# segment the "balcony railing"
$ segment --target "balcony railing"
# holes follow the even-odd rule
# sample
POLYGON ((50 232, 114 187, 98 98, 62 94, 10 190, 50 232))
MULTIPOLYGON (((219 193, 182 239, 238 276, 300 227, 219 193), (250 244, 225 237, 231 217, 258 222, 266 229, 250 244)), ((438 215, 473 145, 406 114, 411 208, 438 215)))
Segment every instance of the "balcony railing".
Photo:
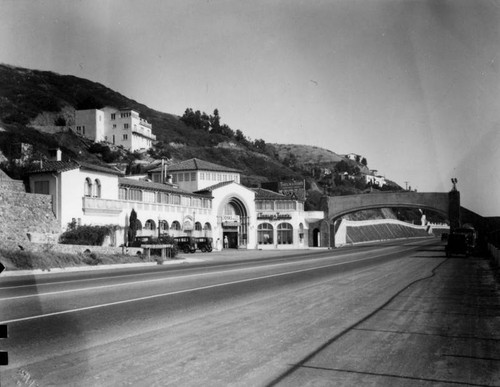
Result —
POLYGON ((151 133, 143 128, 141 127, 134 127, 132 130, 132 131, 152 140, 156 140, 156 136, 151 133))
POLYGON ((123 202, 117 200, 105 199, 93 197, 83 197, 83 212, 86 214, 92 214, 114 216, 119 215, 124 207, 123 202))
POLYGON ((157 213, 191 213, 195 210, 197 214, 204 215, 212 215, 212 208, 205 208, 189 206, 158 203, 139 202, 135 201, 119 200, 105 199, 93 197, 83 197, 83 210, 85 214, 92 214, 106 216, 114 216, 119 214, 124 210, 128 211, 132 209, 143 211, 149 211, 157 213))
POLYGON ((140 119, 140 123, 141 125, 151 129, 152 127, 152 125, 147 121, 143 119, 140 119))

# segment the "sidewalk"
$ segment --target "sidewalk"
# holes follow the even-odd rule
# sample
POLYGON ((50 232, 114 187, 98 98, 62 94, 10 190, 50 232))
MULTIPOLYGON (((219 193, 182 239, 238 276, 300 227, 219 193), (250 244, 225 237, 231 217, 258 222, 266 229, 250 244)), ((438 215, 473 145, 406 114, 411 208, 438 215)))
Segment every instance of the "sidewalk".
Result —
POLYGON ((297 367, 294 372, 277 385, 321 385, 328 379, 329 385, 342 386, 368 385, 385 386, 446 386, 450 385, 500 386, 500 286, 498 280, 498 271, 492 270, 489 258, 484 257, 453 257, 446 259, 433 270, 432 274, 410 285, 366 319, 352 327, 297 367))

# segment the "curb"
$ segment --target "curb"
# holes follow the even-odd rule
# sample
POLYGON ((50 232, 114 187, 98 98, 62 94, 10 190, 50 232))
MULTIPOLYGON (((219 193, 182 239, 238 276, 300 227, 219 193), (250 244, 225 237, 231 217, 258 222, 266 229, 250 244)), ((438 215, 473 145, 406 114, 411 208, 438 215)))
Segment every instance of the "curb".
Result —
MULTIPOLYGON (((1 277, 28 276, 26 275, 41 275, 63 273, 67 273, 89 271, 94 271, 110 269, 129 268, 137 267, 156 266, 160 265, 156 262, 140 262, 138 263, 113 264, 90 266, 80 266, 61 268, 42 269, 26 270, 7 270, 0 274, 1 277)), ((181 259, 164 260, 162 265, 196 263, 206 261, 203 259, 191 258, 181 259)))

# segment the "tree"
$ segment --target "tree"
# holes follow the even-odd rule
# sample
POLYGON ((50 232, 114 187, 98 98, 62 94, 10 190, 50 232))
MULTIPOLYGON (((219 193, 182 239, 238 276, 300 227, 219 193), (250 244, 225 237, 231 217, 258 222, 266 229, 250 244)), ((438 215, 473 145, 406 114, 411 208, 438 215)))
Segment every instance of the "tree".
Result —
POLYGON ((67 123, 65 118, 63 116, 59 116, 59 118, 58 116, 56 120, 55 118, 54 125, 57 126, 66 126, 67 123))
MULTIPOLYGON (((264 140, 262 139, 256 139, 253 144, 256 149, 261 152, 265 152, 266 150, 266 144, 264 140)), ((296 160, 296 159, 295 158, 293 163, 295 166, 296 160)))
POLYGON ((367 166, 367 159, 363 157, 361 161, 361 165, 362 164, 365 166, 367 166))
POLYGON ((137 233, 137 225, 138 227, 137 220, 137 214, 133 208, 129 217, 129 223, 128 238, 128 242, 130 243, 134 241, 137 233))
POLYGON ((247 146, 251 143, 249 141, 240 129, 237 129, 235 133, 235 140, 239 142, 241 144, 245 146, 247 146))
POLYGON ((218 110, 219 109, 215 109, 212 116, 209 117, 210 130, 215 131, 215 133, 219 133, 220 123, 220 118, 218 110))

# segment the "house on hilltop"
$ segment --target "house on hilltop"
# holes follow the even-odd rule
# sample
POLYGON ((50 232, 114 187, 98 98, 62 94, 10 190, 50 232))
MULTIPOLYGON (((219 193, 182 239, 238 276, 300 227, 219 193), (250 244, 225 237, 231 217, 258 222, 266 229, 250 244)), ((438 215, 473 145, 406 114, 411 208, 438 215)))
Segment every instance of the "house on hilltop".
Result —
POLYGON ((127 108, 123 109, 118 109, 111 107, 107 107, 100 109, 75 110, 75 120, 74 131, 78 134, 97 142, 107 142, 118 146, 122 146, 126 149, 132 152, 143 149, 145 150, 150 149, 156 138, 152 133, 152 125, 144 119, 140 117, 138 112, 132 109, 127 108))

